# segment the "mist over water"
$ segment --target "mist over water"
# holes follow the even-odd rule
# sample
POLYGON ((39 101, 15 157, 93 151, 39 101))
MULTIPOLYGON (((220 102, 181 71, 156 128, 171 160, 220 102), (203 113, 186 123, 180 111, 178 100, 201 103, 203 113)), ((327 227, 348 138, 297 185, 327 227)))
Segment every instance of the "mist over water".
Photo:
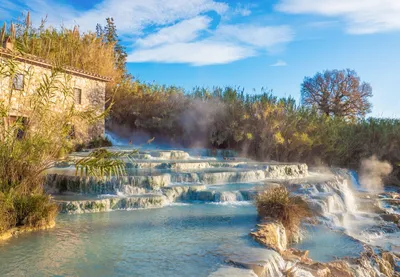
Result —
POLYGON ((367 159, 363 159, 361 162, 359 178, 360 183, 362 188, 370 192, 376 192, 384 190, 384 184, 383 180, 391 173, 393 169, 391 164, 386 161, 379 161, 375 155, 367 159))
POLYGON ((190 108, 184 110, 180 116, 179 120, 180 124, 184 131, 184 137, 183 139, 188 146, 191 147, 200 148, 207 147, 209 143, 209 134, 216 120, 216 119, 220 118, 225 115, 226 111, 226 107, 224 103, 216 99, 212 100, 206 102, 200 99, 194 99, 190 104, 190 108), (189 142, 185 141, 188 140, 189 142))

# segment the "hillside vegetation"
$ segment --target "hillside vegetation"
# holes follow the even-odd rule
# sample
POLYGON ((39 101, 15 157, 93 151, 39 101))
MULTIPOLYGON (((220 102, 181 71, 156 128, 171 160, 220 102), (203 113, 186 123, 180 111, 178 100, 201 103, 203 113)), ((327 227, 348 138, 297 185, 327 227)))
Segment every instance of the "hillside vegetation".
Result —
MULTIPOLYGON (((113 99, 114 104, 107 120, 107 127, 116 130, 123 127, 130 132, 141 131, 158 140, 162 139, 188 146, 195 146, 236 149, 243 154, 261 160, 296 161, 354 168, 358 167, 361 159, 375 155, 379 159, 388 160, 394 167, 394 176, 399 177, 400 147, 400 123, 399 119, 365 118, 364 114, 371 108, 367 98, 373 94, 368 83, 362 82, 354 71, 349 70, 337 71, 326 71, 311 78, 307 77, 302 86, 302 95, 309 95, 300 104, 290 97, 279 99, 266 89, 248 94, 243 89, 231 87, 195 88, 191 91, 186 91, 178 87, 147 84, 134 79, 127 72, 125 63, 127 54, 118 39, 117 29, 112 18, 108 18, 106 26, 96 26, 96 32, 80 33, 76 27, 72 29, 47 27, 45 21, 37 28, 33 28, 29 15, 24 20, 15 25, 3 28, 2 37, 7 35, 13 38, 20 50, 26 53, 33 54, 57 63, 76 67, 114 78, 107 88, 108 97, 113 99), (323 91, 321 103, 335 102, 331 112, 325 112, 325 107, 314 105, 308 100, 319 91, 323 91), (338 91, 325 97, 325 91, 330 88, 328 80, 346 81, 349 87, 348 91, 339 84, 334 84, 338 91), (357 111, 350 103, 362 103, 363 109, 357 111), (344 98, 349 100, 338 106, 335 100, 344 98), (313 90, 318 84, 322 88, 313 90), (348 116, 349 109, 353 116, 348 116)), ((392 183, 399 182, 393 178, 392 183)))

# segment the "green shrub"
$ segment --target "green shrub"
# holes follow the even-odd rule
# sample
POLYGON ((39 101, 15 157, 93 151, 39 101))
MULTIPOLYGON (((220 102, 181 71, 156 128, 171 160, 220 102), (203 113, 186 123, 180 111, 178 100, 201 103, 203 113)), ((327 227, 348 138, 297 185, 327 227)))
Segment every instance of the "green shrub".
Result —
POLYGON ((111 147, 112 145, 111 141, 106 137, 95 137, 97 138, 93 138, 92 140, 88 142, 87 147, 90 149, 104 147, 111 147))
POLYGON ((55 219, 58 211, 58 207, 51 199, 49 195, 41 194, 37 194, 35 195, 19 195, 14 198, 14 208, 16 212, 17 218, 17 226, 40 227, 45 226, 55 219))
POLYGON ((0 234, 5 231, 17 225, 17 216, 14 210, 13 203, 13 199, 10 193, 6 193, 0 192, 0 234))
POLYGON ((256 205, 259 217, 263 220, 268 219, 275 220, 282 223, 286 230, 289 239, 298 231, 301 221, 305 218, 311 216, 311 212, 306 202, 300 196, 292 196, 288 190, 285 187, 281 186, 268 189, 256 198, 256 205))

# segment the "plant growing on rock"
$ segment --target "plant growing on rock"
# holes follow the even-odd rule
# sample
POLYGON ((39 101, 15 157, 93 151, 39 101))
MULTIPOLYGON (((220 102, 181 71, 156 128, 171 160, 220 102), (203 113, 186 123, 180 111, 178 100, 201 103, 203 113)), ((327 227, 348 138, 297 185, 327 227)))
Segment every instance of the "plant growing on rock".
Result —
POLYGON ((259 217, 263 220, 274 220, 280 222, 285 228, 287 236, 290 241, 297 232, 298 232, 301 221, 307 217, 311 217, 311 212, 306 202, 300 197, 291 195, 287 188, 281 186, 277 187, 271 188, 260 194, 256 199, 256 205, 259 217))

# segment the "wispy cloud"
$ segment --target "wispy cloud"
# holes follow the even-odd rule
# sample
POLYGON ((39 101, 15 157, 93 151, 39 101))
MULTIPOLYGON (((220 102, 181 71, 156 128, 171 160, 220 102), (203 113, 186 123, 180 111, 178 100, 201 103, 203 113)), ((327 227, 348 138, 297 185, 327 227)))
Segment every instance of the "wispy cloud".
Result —
POLYGON ((56 0, 20 0, 19 5, 7 5, 0 3, 0 9, 4 14, 30 10, 33 18, 39 20, 48 14, 48 22, 56 26, 62 24, 67 27, 78 25, 82 31, 93 30, 97 23, 104 23, 105 18, 113 17, 120 35, 124 40, 130 52, 128 58, 128 62, 146 62, 185 63, 197 66, 228 63, 254 56, 266 54, 274 49, 290 42, 295 34, 289 26, 269 26, 251 23, 252 5, 230 5, 230 1, 197 0, 104 0, 86 10, 82 11, 65 4, 56 3, 56 0), (234 24, 232 18, 239 19, 239 21, 249 23, 234 24))
MULTIPOLYGON (((154 62, 177 63, 188 63, 196 66, 228 63, 242 59, 266 53, 269 49, 278 45, 287 43, 293 39, 293 32, 288 26, 259 26, 247 24, 219 25, 215 31, 208 30, 208 36, 199 38, 193 41, 198 35, 202 28, 193 28, 192 24, 188 24, 189 20, 161 30, 157 33, 144 38, 140 42, 141 47, 134 49, 129 56, 129 62, 154 62), (184 29, 185 25, 187 29, 181 33, 186 35, 180 36, 179 40, 175 38, 171 39, 163 39, 171 30, 180 29, 184 29), (158 42, 164 41, 156 47, 152 47, 154 39, 158 42)), ((202 27, 206 27, 205 23, 202 27)))
POLYGON ((252 12, 251 7, 253 6, 249 5, 245 5, 240 3, 233 9, 232 15, 249 16, 250 16, 252 12))
POLYGON ((171 43, 188 42, 193 40, 197 38, 200 34, 200 33, 208 28, 212 18, 205 16, 198 16, 187 20, 184 20, 174 25, 163 28, 157 32, 151 34, 143 38, 139 38, 136 43, 139 47, 151 47, 163 44, 171 43))
POLYGON ((346 32, 353 34, 367 34, 392 31, 400 31, 400 0, 326 0, 322 1, 308 0, 281 0, 276 7, 278 11, 294 14, 313 14, 331 17, 336 17, 346 21, 346 32))
POLYGON ((293 39, 294 33, 290 27, 286 26, 260 26, 249 24, 235 24, 231 25, 223 25, 218 28, 215 35, 221 39, 236 40, 242 43, 266 49, 275 45, 283 43, 287 43, 293 39))
POLYGON ((288 65, 285 61, 281 60, 279 60, 273 64, 269 65, 272 67, 283 67, 288 65))
POLYGON ((129 55, 128 60, 130 62, 151 62, 174 63, 187 63, 192 65, 199 66, 228 63, 252 56, 257 54, 251 49, 232 44, 215 42, 208 40, 203 41, 186 43, 176 43, 163 45, 155 48, 147 49, 138 49, 134 51, 129 55))

